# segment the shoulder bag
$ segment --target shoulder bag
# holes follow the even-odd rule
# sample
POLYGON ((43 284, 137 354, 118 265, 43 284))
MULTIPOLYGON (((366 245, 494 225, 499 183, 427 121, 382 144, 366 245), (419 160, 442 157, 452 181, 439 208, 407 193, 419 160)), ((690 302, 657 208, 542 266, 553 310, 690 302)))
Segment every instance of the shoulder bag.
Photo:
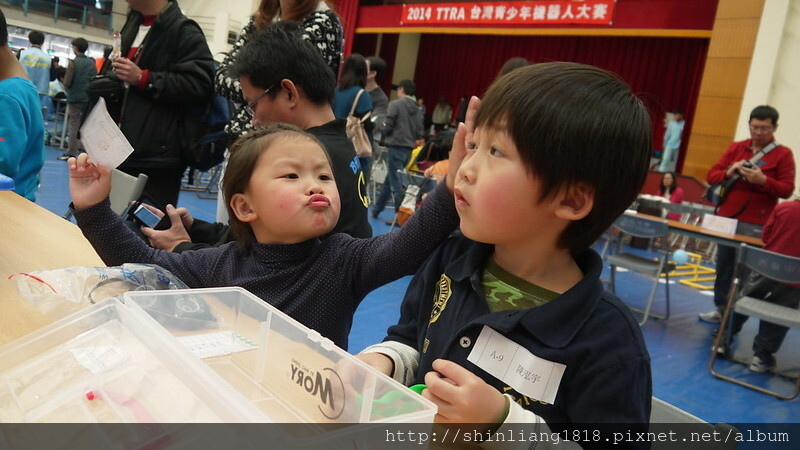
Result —
POLYGON ((355 110, 361 95, 365 92, 362 88, 357 94, 354 100, 346 120, 346 134, 353 144, 357 156, 363 158, 367 158, 372 156, 372 146, 369 140, 363 123, 369 118, 372 112, 368 112, 364 117, 359 118, 354 115, 355 110))

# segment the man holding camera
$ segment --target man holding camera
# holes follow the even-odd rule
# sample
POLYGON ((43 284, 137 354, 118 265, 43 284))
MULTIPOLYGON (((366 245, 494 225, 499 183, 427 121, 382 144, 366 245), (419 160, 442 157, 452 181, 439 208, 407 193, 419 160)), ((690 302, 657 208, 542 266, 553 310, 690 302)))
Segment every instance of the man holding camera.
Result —
MULTIPOLYGON (((750 139, 732 143, 727 150, 707 174, 707 182, 712 185, 736 177, 740 178, 728 191, 724 201, 718 207, 717 215, 738 219, 737 233, 756 237, 760 237, 762 228, 776 206, 779 198, 788 198, 794 190, 795 174, 795 162, 791 149, 775 142, 774 134, 778 126, 779 113, 774 107, 763 105, 752 109, 749 121, 750 139)), ((714 291, 715 310, 699 315, 700 320, 712 323, 719 323, 726 304, 735 268, 736 256, 736 248, 719 245, 717 249, 716 276, 714 291)), ((722 353, 727 353, 727 348, 716 349, 722 353)))

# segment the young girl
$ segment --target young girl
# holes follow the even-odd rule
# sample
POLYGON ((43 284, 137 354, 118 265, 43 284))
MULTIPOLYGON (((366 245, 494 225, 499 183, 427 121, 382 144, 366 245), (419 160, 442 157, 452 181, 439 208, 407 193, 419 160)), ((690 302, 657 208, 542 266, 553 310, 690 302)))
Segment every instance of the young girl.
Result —
MULTIPOLYGON (((279 125, 257 130, 242 137, 232 147, 223 187, 235 241, 222 246, 177 254, 151 248, 131 231, 109 207, 110 170, 93 164, 85 154, 69 159, 70 189, 78 225, 105 263, 111 266, 129 262, 152 263, 169 270, 191 287, 241 286, 333 341, 337 345, 346 349, 354 312, 362 299, 373 289, 414 272, 431 252, 454 230, 458 222, 452 195, 453 177, 433 192, 427 202, 400 231, 366 239, 357 239, 345 234, 336 234, 321 241, 319 237, 329 232, 338 221, 340 203, 328 155, 315 137, 291 125, 279 125)), ((458 162, 463 156, 463 130, 459 150, 454 151, 458 162)), ((170 205, 167 211, 174 217, 174 208, 170 205)))
MULTIPOLYGON (((678 185, 674 172, 665 172, 662 177, 659 189, 658 195, 668 199, 671 203, 682 204, 684 197, 684 191, 678 185)), ((677 213, 668 213, 667 217, 672 220, 680 220, 681 215, 677 213)))

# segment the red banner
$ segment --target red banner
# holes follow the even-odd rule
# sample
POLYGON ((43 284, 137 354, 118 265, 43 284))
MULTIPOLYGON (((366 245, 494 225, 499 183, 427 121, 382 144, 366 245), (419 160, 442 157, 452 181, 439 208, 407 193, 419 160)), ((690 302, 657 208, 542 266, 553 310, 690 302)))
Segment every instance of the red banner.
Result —
POLYGON ((545 1, 440 3, 426 4, 403 4, 401 24, 405 26, 439 24, 455 25, 488 24, 500 25, 507 24, 528 24, 532 25, 571 24, 611 25, 616 0, 545 1))

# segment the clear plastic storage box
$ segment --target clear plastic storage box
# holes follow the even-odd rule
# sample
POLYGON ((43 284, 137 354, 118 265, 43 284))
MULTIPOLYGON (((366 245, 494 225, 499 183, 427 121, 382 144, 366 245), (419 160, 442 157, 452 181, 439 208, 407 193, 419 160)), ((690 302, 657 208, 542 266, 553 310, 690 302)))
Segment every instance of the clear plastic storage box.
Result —
POLYGON ((326 339, 242 288, 213 288, 206 289, 130 292, 124 295, 126 303, 136 303, 148 312, 185 345, 272 421, 283 423, 307 423, 308 427, 291 427, 302 431, 304 439, 320 435, 333 428, 344 433, 342 426, 329 426, 344 423, 432 423, 436 410, 435 405, 409 389, 358 360, 326 339))
POLYGON ((262 422, 266 418, 236 391, 217 377, 189 353, 151 317, 135 305, 126 305, 115 299, 109 299, 66 317, 0 349, 0 423, 81 423, 104 422, 128 423, 247 422, 262 422))

